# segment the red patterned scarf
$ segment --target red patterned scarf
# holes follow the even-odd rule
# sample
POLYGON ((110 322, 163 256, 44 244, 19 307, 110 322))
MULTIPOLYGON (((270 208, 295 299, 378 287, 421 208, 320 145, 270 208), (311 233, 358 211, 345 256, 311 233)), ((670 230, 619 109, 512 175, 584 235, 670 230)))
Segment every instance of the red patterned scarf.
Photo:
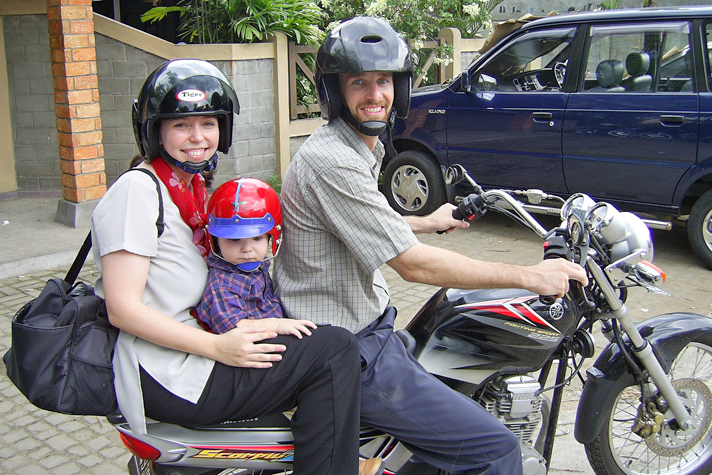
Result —
POLYGON ((203 257, 207 256, 208 243, 206 241, 207 208, 208 194, 204 179, 201 174, 195 174, 189 186, 162 158, 158 157, 150 162, 159 178, 166 186, 173 201, 179 209, 182 219, 193 231, 193 241, 203 257))

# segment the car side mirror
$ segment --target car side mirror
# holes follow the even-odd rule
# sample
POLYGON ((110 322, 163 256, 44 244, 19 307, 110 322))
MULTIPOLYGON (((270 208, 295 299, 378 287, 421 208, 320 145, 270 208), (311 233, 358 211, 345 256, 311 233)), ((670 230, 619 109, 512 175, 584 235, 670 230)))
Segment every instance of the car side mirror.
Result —
POLYGON ((477 79, 477 86, 478 90, 483 91, 490 91, 497 90, 497 80, 495 77, 485 74, 480 74, 477 79))
POLYGON ((470 93, 472 88, 471 85, 471 79, 469 71, 470 70, 466 70, 462 72, 460 79, 460 84, 461 90, 467 93, 470 93))

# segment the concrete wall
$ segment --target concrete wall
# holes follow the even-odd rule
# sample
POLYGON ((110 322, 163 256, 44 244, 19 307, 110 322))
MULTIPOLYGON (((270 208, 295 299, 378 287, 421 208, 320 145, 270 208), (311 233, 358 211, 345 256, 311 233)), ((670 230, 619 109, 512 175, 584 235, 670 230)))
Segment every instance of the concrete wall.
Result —
MULTIPOLYGON (((4 17, 4 33, 7 62, 13 142, 15 147, 15 164, 18 189, 22 191, 44 191, 61 189, 47 20, 46 15, 15 15, 4 17)), ((234 141, 229 154, 221 157, 216 178, 216 185, 237 176, 252 176, 261 178, 276 175, 273 59, 262 59, 216 60, 212 62, 225 72, 235 88, 241 108, 240 115, 235 118, 234 141)), ((148 73, 163 62, 164 58, 99 33, 95 32, 104 151, 108 184, 112 183, 121 171, 126 170, 131 159, 137 153, 131 121, 131 105, 148 73)))
POLYGON ((16 178, 19 190, 60 190, 61 188, 55 117, 47 16, 33 15, 4 16, 3 25, 8 77, 13 141, 14 145, 16 178))

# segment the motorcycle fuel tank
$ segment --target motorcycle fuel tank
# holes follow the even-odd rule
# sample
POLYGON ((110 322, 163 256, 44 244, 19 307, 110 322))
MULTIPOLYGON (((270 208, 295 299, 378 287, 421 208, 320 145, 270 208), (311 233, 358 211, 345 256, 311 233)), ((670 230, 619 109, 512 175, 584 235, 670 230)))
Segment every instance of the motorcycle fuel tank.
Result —
POLYGON ((416 339, 415 356, 428 372, 455 380, 479 385, 494 373, 524 373, 539 370, 566 336, 573 334, 577 324, 577 313, 568 299, 557 299, 553 305, 545 305, 539 301, 539 296, 523 290, 507 289, 466 291, 453 289, 442 289, 431 298, 405 329, 416 339))

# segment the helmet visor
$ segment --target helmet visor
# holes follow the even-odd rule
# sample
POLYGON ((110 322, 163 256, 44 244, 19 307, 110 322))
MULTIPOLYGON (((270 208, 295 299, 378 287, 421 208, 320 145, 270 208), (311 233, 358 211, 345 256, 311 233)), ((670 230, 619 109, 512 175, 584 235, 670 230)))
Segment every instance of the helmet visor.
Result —
POLYGON ((217 218, 209 214, 208 232, 215 237, 227 239, 241 239, 255 237, 269 232, 274 228, 275 222, 271 214, 267 213, 264 217, 254 218, 242 218, 238 216, 227 218, 217 218))

